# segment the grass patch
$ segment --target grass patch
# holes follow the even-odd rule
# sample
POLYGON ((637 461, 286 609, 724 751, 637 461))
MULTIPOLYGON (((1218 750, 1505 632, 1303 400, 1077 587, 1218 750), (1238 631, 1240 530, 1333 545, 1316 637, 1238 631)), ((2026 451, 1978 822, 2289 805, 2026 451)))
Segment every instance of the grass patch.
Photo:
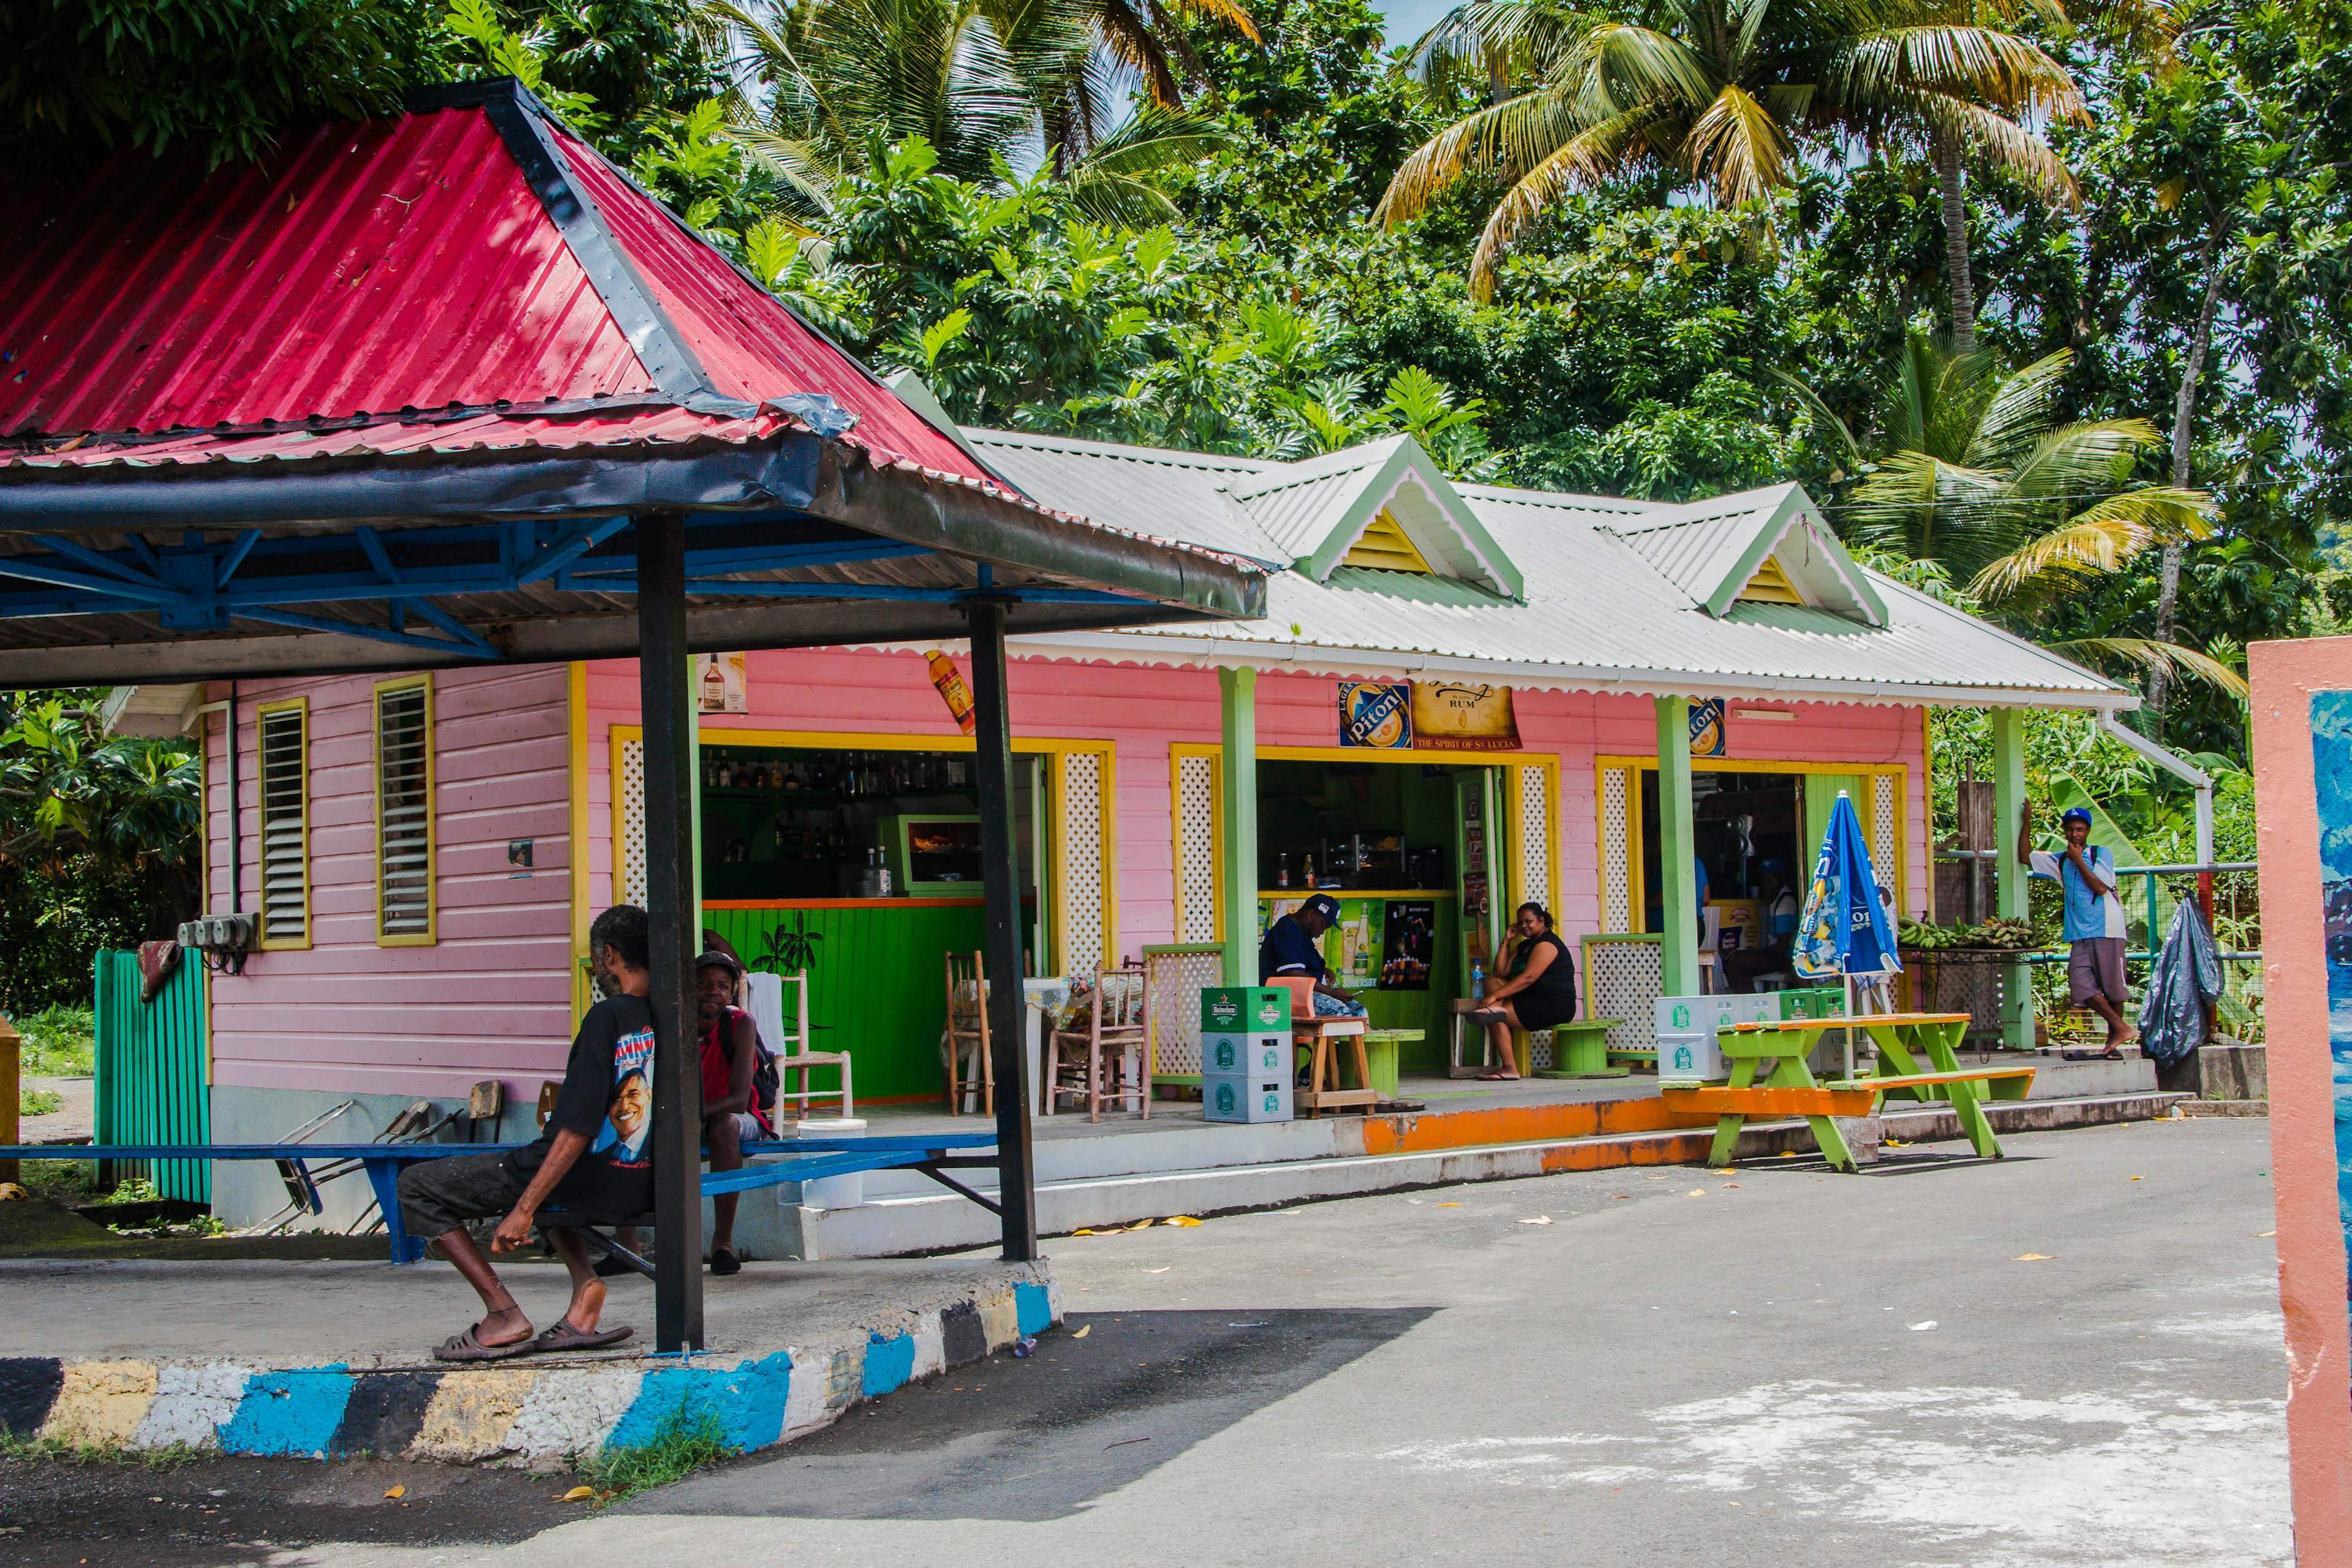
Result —
POLYGON ((596 1490, 599 1505, 622 1500, 639 1492, 678 1481, 699 1468, 733 1457, 735 1451, 728 1442, 717 1415, 707 1410, 690 1414, 682 1407, 666 1418, 650 1441, 641 1446, 602 1452, 583 1468, 583 1479, 596 1490))
POLYGON ((11 1021, 23 1038, 20 1070, 25 1077, 86 1077, 93 1075, 95 1054, 95 1016, 91 1007, 54 1005, 37 1013, 11 1021))
POLYGON ((26 1089, 19 1090, 18 1110, 20 1117, 34 1117, 52 1114, 63 1105, 63 1098, 59 1093, 50 1090, 26 1089))
POLYGON ((0 1432, 0 1461, 136 1465, 154 1470, 174 1470, 213 1456, 191 1443, 178 1442, 158 1448, 142 1449, 80 1445, 52 1438, 25 1437, 0 1432))
POLYGON ((21 1163, 21 1184, 32 1193, 68 1206, 89 1203, 97 1197, 97 1166, 95 1161, 27 1160, 21 1163))

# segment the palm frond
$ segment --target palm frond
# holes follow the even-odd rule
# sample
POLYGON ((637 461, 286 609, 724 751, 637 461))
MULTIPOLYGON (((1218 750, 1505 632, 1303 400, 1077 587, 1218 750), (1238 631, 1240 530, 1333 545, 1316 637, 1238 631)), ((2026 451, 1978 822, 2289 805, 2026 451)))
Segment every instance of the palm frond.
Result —
POLYGON ((2042 139, 2011 120, 1952 94, 1916 91, 1900 96, 1894 104, 1933 140, 1947 140, 1967 149, 1975 159, 2020 175, 2034 185, 2047 198, 2071 207, 2080 203, 2080 189, 2070 167, 2042 139))
POLYGON ((2127 479, 2137 453, 2161 442, 2153 426, 2143 418, 2077 422, 2046 432, 2021 458, 2013 459, 2010 481, 2021 500, 2060 500, 2113 489, 2127 479))
POLYGON ((1569 140, 1514 184, 1492 213, 1474 253, 1469 283, 1472 296, 1482 302, 1491 298, 1497 270, 1511 243, 1569 190, 1599 182, 1622 170, 1639 154, 1643 132, 1665 113, 1660 106, 1643 106, 1582 132, 1569 140))
POLYGON ((1605 95, 1609 110, 1621 112, 1642 101, 1661 98, 1675 100, 1695 110, 1714 102, 1723 84, 1717 69, 1703 55, 1665 32, 1623 23, 1604 23, 1589 33, 1581 47, 1582 56, 1590 60, 1593 82, 1605 95))
POLYGON ((1858 102, 1890 101, 1908 92, 1948 95, 2006 114, 2024 113, 2073 121, 2087 121, 2087 112, 2071 71, 2035 44, 1996 28, 1940 23, 1890 26, 1857 38, 1840 52, 1829 73, 1843 97, 1858 102))
POLYGON ((2070 657, 2084 657, 2094 662, 2108 658, 2148 672, 2162 671, 2168 676, 2195 677, 2236 698, 2249 697, 2247 682, 2238 673, 2202 652, 2175 643, 2133 637, 2090 637, 2044 644, 2053 650, 2070 657))
POLYGON ((1562 92, 1544 88, 1493 105, 1456 121, 1407 157, 1396 172, 1374 211, 1373 220, 1392 228, 1419 216, 1440 194, 1471 170, 1492 171, 1520 178, 1588 129, 1562 92))
POLYGON ((2156 540, 2155 532, 2138 517, 2110 512, 2094 517, 2087 513, 2033 539, 1986 565, 1971 579, 1967 592, 1982 602, 1994 603, 2032 589, 2067 586, 2112 573, 2156 540))
MULTIPOLYGON (((2018 462, 2049 434, 2053 411, 2064 376, 2072 363, 2072 351, 2062 349, 1998 378, 1988 389, 1990 395, 1975 416, 1967 441, 1967 460, 1985 467, 2018 462)), ((1984 354, 1985 364, 1998 372, 1997 363, 1984 354)))
POLYGON ((1726 206, 1759 201, 1788 184, 1788 164, 1795 151, 1765 106, 1740 87, 1728 84, 1693 124, 1684 144, 1691 170, 1706 178, 1726 206))
POLYGON ((1829 407, 1811 385, 1787 370, 1776 366, 1767 368, 1767 376, 1794 396, 1816 420, 1829 427, 1836 435, 1846 462, 1858 465, 1863 461, 1862 450, 1846 421, 1829 407))

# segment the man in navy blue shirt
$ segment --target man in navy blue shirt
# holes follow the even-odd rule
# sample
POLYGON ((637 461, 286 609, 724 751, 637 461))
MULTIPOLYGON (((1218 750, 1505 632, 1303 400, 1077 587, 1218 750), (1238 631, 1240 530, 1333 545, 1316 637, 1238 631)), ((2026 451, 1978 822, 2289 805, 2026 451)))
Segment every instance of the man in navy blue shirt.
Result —
POLYGON ((1308 974, 1315 978, 1314 1011, 1317 1016, 1364 1016, 1367 1010, 1354 994, 1332 984, 1320 947, 1320 938, 1339 918, 1339 901, 1319 892, 1305 900, 1295 910, 1274 921, 1262 942, 1259 964, 1262 984, 1282 975, 1308 974))

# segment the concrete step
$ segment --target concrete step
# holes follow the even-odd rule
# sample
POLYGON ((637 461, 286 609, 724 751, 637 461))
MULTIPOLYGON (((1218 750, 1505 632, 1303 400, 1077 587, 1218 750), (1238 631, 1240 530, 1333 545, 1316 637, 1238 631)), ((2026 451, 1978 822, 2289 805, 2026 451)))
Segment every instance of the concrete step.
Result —
MULTIPOLYGON (((1048 1235, 1133 1223, 1144 1218, 1234 1212, 1403 1189, 1635 1165, 1700 1164, 1714 1136, 1710 1126, 1612 1131, 1532 1141, 1045 1182, 1038 1186, 1038 1229, 1048 1235)), ((903 1255, 985 1246, 998 1235, 994 1216, 958 1196, 941 1193, 870 1197, 855 1208, 792 1208, 787 1219, 795 1256, 820 1258, 903 1255)), ((2161 1119, 2180 1097, 2154 1092, 2010 1102, 1987 1107, 1992 1124, 2003 1133, 2161 1119)), ((1810 1126, 1800 1120, 1751 1124, 1743 1131, 1738 1157, 1750 1159, 1814 1152, 1810 1126)), ((1949 1107, 1924 1106, 1883 1115, 1884 1135, 1916 1143, 1958 1139, 1960 1131, 1949 1107)))

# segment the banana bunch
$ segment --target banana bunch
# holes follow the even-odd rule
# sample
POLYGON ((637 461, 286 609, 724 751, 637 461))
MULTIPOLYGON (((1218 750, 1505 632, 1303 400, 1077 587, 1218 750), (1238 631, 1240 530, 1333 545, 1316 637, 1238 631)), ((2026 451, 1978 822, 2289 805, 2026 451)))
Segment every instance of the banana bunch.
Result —
POLYGON ((1984 922, 1974 930, 1975 946, 2011 949, 2034 948, 2042 945, 2043 938, 2030 920, 2007 917, 1998 917, 1984 922))
POLYGON ((1946 928, 1906 919, 1899 921, 1898 941, 1902 947, 1933 951, 1965 945, 1971 933, 1969 928, 1946 928))
POLYGON ((2040 947, 2044 940, 2030 921, 1999 916, 1976 926, 1940 927, 1906 919, 1899 921, 1898 937, 1900 946, 1926 951, 1961 949, 2021 949, 2040 947))

